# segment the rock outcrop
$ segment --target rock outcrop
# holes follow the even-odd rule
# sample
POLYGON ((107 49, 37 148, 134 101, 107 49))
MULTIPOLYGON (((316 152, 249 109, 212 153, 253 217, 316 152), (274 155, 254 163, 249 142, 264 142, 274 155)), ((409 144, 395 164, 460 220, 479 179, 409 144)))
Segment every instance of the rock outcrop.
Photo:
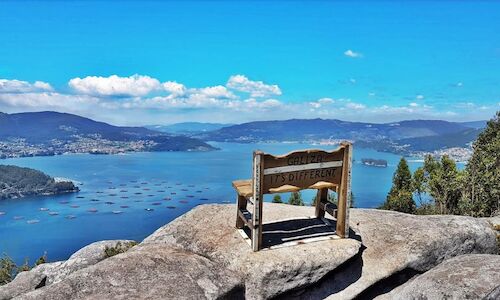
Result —
POLYGON ((29 271, 21 272, 12 282, 0 287, 0 300, 9 299, 16 296, 36 289, 37 288, 52 284, 60 281, 70 274, 78 270, 95 264, 107 257, 105 251, 106 247, 116 247, 119 245, 124 245, 136 242, 128 240, 107 240, 93 243, 81 249, 73 254, 68 260, 57 262, 41 264, 29 271))
POLYGON ((436 267, 423 274, 396 288, 389 293, 376 298, 381 300, 390 299, 483 299, 489 295, 493 297, 495 290, 500 288, 500 255, 474 254, 470 255, 464 255, 455 257, 445 261, 436 267))
POLYGON ((306 291, 301 297, 340 299, 351 299, 358 296, 371 296, 381 292, 390 285, 399 283, 398 281, 407 279, 413 275, 427 271, 444 260, 458 255, 474 253, 484 253, 493 254, 497 253, 496 237, 489 223, 484 220, 470 217, 445 215, 425 216, 412 215, 389 211, 370 209, 352 209, 350 215, 350 224, 352 229, 361 236, 361 241, 366 248, 362 253, 359 260, 331 274, 318 285, 306 291))
MULTIPOLYGON (((234 228, 236 209, 234 205, 205 205, 196 208, 163 227, 144 240, 143 244, 162 244, 185 249, 206 257, 220 264, 237 273, 246 288, 246 297, 250 299, 263 299, 273 297, 287 291, 292 290, 315 283, 328 273, 356 255, 362 245, 357 239, 348 239, 326 240, 294 246, 254 252, 234 228), (207 225, 199 226, 192 226, 197 223, 207 225)), ((291 239, 296 234, 301 235, 308 234, 334 233, 336 229, 328 227, 323 223, 314 219, 307 218, 314 214, 313 208, 266 203, 264 209, 264 242, 272 245, 274 240, 291 239), (290 236, 282 232, 286 227, 294 233, 290 236), (307 227, 311 231, 299 230, 307 227), (283 222, 275 222, 278 220, 288 220, 283 222)))
POLYGON ((62 281, 46 287, 21 296, 17 299, 57 300, 76 299, 214 299, 231 299, 243 294, 243 288, 236 275, 206 258, 191 252, 155 244, 137 246, 126 252, 107 259, 97 264, 75 272, 62 281))
MULTIPOLYGON (((314 214, 314 208, 264 203, 264 245, 271 248, 254 253, 239 231, 234 228, 236 209, 234 205, 205 205, 199 206, 156 231, 141 243, 126 252, 109 258, 81 261, 72 256, 68 261, 41 265, 32 271, 22 273, 11 283, 0 288, 0 295, 20 295, 18 299, 119 299, 132 298, 163 299, 216 299, 227 298, 268 299, 273 297, 307 299, 351 299, 357 297, 390 297, 390 291, 415 276, 423 273, 415 281, 431 271, 443 262, 463 254, 480 253, 493 254, 498 252, 495 233, 488 220, 457 216, 417 216, 371 209, 352 209, 350 213, 351 234, 349 239, 333 239, 334 223, 330 227, 320 220, 308 217, 314 214)), ((95 252, 85 248, 74 254, 79 257, 85 253, 101 253, 93 243, 95 252)))

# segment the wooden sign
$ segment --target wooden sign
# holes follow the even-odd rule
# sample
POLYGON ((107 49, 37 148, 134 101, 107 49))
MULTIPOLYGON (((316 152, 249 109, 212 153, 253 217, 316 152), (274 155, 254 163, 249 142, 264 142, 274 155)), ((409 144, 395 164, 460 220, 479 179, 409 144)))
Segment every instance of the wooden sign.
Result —
POLYGON ((306 189, 310 188, 319 182, 325 182, 340 185, 342 177, 342 170, 344 149, 343 148, 338 151, 330 152, 319 150, 307 150, 294 152, 280 156, 275 156, 268 154, 264 154, 264 172, 263 193, 268 193, 279 192, 281 186, 293 186, 302 189, 306 189))

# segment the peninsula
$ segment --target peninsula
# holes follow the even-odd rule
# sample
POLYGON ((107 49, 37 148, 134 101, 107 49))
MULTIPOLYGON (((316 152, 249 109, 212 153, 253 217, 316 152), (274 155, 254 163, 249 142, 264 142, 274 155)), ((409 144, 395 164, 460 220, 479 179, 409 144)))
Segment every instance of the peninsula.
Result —
POLYGON ((27 196, 42 195, 49 195, 72 192, 78 192, 79 188, 70 181, 63 181, 57 180, 40 171, 28 168, 6 165, 0 165, 0 200, 5 199, 19 198, 27 196))

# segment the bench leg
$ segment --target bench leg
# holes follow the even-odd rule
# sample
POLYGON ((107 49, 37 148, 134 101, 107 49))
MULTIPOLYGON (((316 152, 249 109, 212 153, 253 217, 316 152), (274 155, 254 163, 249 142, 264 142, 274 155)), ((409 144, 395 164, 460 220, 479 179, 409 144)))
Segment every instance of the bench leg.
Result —
POLYGON ((263 233, 262 216, 262 210, 263 206, 262 201, 262 195, 258 198, 254 198, 254 207, 253 220, 252 239, 252 249, 254 252, 259 251, 262 247, 262 237, 263 233))
POLYGON ((324 218, 325 214, 324 205, 320 205, 327 203, 328 191, 328 189, 324 188, 323 189, 319 189, 317 192, 316 198, 315 213, 316 218, 324 218))
POLYGON ((236 228, 240 228, 239 229, 243 228, 245 223, 242 219, 239 214, 239 211, 247 208, 247 201, 246 197, 238 195, 237 196, 237 203, 236 222, 236 228))

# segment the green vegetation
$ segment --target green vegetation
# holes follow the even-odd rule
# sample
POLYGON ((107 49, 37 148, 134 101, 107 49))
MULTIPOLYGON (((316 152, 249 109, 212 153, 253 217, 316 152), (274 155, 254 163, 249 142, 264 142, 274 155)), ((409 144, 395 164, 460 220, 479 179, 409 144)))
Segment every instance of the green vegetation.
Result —
MULTIPOLYGON (((28 271, 32 268, 29 264, 29 260, 25 259, 24 263, 22 265, 18 266, 10 257, 4 254, 0 258, 0 286, 8 283, 12 281, 19 273, 24 271, 28 271)), ((45 252, 44 255, 38 259, 33 267, 34 267, 46 262, 47 257, 45 252)))
POLYGON ((486 216, 500 213, 500 110, 493 119, 488 122, 486 128, 478 137, 473 146, 473 154, 467 165, 464 176, 464 195, 459 204, 459 209, 470 213, 467 214, 474 216, 486 216))
POLYGON ((288 204, 292 205, 303 206, 304 206, 304 202, 302 198, 302 196, 300 192, 292 192, 288 201, 288 204))
POLYGON ((7 283, 13 280, 17 273, 17 267, 16 265, 11 258, 4 254, 0 259, 0 285, 6 284, 7 283))
POLYGON ((138 244, 137 242, 129 242, 121 243, 123 242, 118 242, 114 247, 110 247, 106 246, 104 251, 105 253, 105 257, 108 258, 116 255, 125 252, 132 247, 138 244))
POLYGON ((273 196, 272 202, 275 203, 283 203, 281 196, 282 195, 277 194, 273 196))
POLYGON ((414 213, 416 209, 416 206, 412 196, 412 177, 407 162, 404 158, 401 158, 396 171, 393 177, 393 184, 384 204, 380 207, 383 209, 392 210, 408 213, 414 213))
POLYGON ((487 123, 487 127, 473 144, 473 154, 464 170, 458 170, 454 161, 445 155, 438 160, 430 156, 425 157, 423 166, 417 169, 412 176, 405 159, 401 159, 393 178, 393 185, 384 204, 380 208, 410 213, 425 214, 455 214, 482 217, 495 215, 500 213, 500 112, 497 112, 495 117, 487 123), (418 200, 418 207, 415 203, 414 197, 418 200))
POLYGON ((58 182, 53 178, 39 171, 33 169, 7 165, 0 165, 0 199, 17 198, 32 195, 49 194, 53 194, 78 191, 78 188, 71 182, 58 182))

